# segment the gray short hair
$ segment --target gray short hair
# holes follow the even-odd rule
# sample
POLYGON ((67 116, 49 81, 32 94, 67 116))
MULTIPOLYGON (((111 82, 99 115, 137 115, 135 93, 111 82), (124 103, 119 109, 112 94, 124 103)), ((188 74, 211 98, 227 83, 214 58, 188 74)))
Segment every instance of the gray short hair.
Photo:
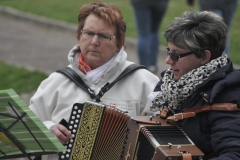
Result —
POLYGON ((221 56, 226 46, 227 38, 227 28, 222 18, 214 13, 207 11, 197 11, 191 10, 183 13, 182 17, 177 17, 167 28, 163 36, 167 42, 171 42, 180 48, 187 48, 194 52, 196 57, 200 58, 205 57, 204 50, 210 50, 212 54, 211 60, 221 56))

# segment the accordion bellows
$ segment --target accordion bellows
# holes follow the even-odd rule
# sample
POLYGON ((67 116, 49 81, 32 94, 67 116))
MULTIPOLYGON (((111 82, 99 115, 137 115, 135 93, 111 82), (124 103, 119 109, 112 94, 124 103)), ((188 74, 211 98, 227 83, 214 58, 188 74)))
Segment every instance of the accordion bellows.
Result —
POLYGON ((119 110, 115 108, 105 106, 98 103, 91 102, 87 102, 84 104, 80 104, 78 103, 74 104, 69 123, 69 129, 74 137, 70 141, 66 146, 67 147, 67 151, 59 154, 59 160, 118 160, 123 153, 123 146, 126 135, 127 123, 130 118, 126 114, 119 110))

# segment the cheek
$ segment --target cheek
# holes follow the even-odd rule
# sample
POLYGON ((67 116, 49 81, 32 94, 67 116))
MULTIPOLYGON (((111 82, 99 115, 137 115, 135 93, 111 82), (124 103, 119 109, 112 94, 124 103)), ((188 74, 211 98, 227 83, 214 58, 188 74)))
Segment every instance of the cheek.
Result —
POLYGON ((186 66, 184 67, 183 67, 182 71, 182 75, 186 74, 190 71, 194 69, 194 68, 190 66, 186 66))
POLYGON ((201 66, 201 63, 198 61, 189 61, 189 63, 187 63, 183 64, 182 73, 185 74, 193 70, 194 69, 195 69, 201 66))
POLYGON ((106 57, 114 55, 118 50, 118 49, 115 45, 111 44, 102 44, 101 48, 102 50, 105 54, 104 56, 108 56, 106 57))
POLYGON ((113 50, 103 50, 100 52, 104 54, 101 54, 102 59, 104 59, 104 61, 108 61, 116 52, 113 50))
POLYGON ((78 44, 81 50, 81 52, 85 52, 84 51, 88 45, 87 42, 88 41, 81 40, 81 37, 78 41, 78 44))

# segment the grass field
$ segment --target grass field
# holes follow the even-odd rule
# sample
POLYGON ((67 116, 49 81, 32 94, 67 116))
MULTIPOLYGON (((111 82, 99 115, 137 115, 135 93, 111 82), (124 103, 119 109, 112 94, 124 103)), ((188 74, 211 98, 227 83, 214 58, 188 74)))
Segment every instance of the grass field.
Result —
MULTIPOLYGON (((81 6, 87 3, 92 2, 92 0, 72 0, 68 1, 60 0, 20 0, 0 0, 0 5, 5 6, 11 7, 22 11, 31 13, 39 15, 72 23, 77 23, 77 16, 81 6)), ((7 77, 9 72, 4 72, 0 70, 0 77, 6 77, 7 79, 0 84, 0 90, 3 87, 9 86, 9 88, 14 88, 8 84, 14 84, 15 89, 17 92, 24 92, 36 89, 37 85, 41 81, 47 76, 44 74, 25 70, 21 68, 18 72, 17 66, 14 71, 13 69, 11 77, 7 77), (27 84, 33 83, 33 85, 30 85, 26 88, 21 88, 26 86, 24 81, 20 81, 20 79, 24 79, 24 77, 31 77, 32 74, 40 76, 35 76, 34 82, 32 81, 27 82, 27 84), (16 81, 16 83, 13 82, 16 81)), ((187 5, 186 0, 170 0, 170 1, 167 11, 160 29, 159 36, 161 37, 167 25, 173 21, 175 17, 180 16, 183 12, 187 10, 192 9, 198 10, 198 5, 196 4, 195 8, 191 8, 187 5)), ((127 31, 126 36, 128 37, 137 38, 133 11, 131 6, 129 0, 105 0, 104 2, 110 3, 115 5, 119 7, 123 15, 127 25, 127 31)), ((240 5, 238 5, 237 12, 235 15, 231 30, 231 48, 230 57, 233 61, 235 63, 240 65, 240 54, 238 53, 240 49, 239 40, 240 42, 240 29, 239 31, 240 23, 240 5)), ((0 61, 0 65, 4 65, 5 68, 12 67, 1 62, 0 61)), ((161 43, 166 46, 166 42, 162 39, 160 39, 161 43)))
POLYGON ((38 87, 40 83, 43 79, 47 78, 47 75, 43 73, 36 71, 30 71, 26 69, 21 67, 21 68, 14 66, 10 65, 0 61, 0 75, 1 79, 0 84, 0 89, 7 89, 11 88, 15 90, 18 94, 28 92, 30 92, 34 90, 38 87))

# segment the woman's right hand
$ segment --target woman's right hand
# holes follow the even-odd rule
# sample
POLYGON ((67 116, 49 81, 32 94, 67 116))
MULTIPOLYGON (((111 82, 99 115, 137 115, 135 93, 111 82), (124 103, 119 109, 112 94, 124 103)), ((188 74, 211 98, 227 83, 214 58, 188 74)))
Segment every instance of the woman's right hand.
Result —
POLYGON ((57 124, 53 125, 50 129, 50 130, 58 139, 62 144, 67 144, 72 137, 71 133, 70 132, 67 128, 60 124, 57 124))

